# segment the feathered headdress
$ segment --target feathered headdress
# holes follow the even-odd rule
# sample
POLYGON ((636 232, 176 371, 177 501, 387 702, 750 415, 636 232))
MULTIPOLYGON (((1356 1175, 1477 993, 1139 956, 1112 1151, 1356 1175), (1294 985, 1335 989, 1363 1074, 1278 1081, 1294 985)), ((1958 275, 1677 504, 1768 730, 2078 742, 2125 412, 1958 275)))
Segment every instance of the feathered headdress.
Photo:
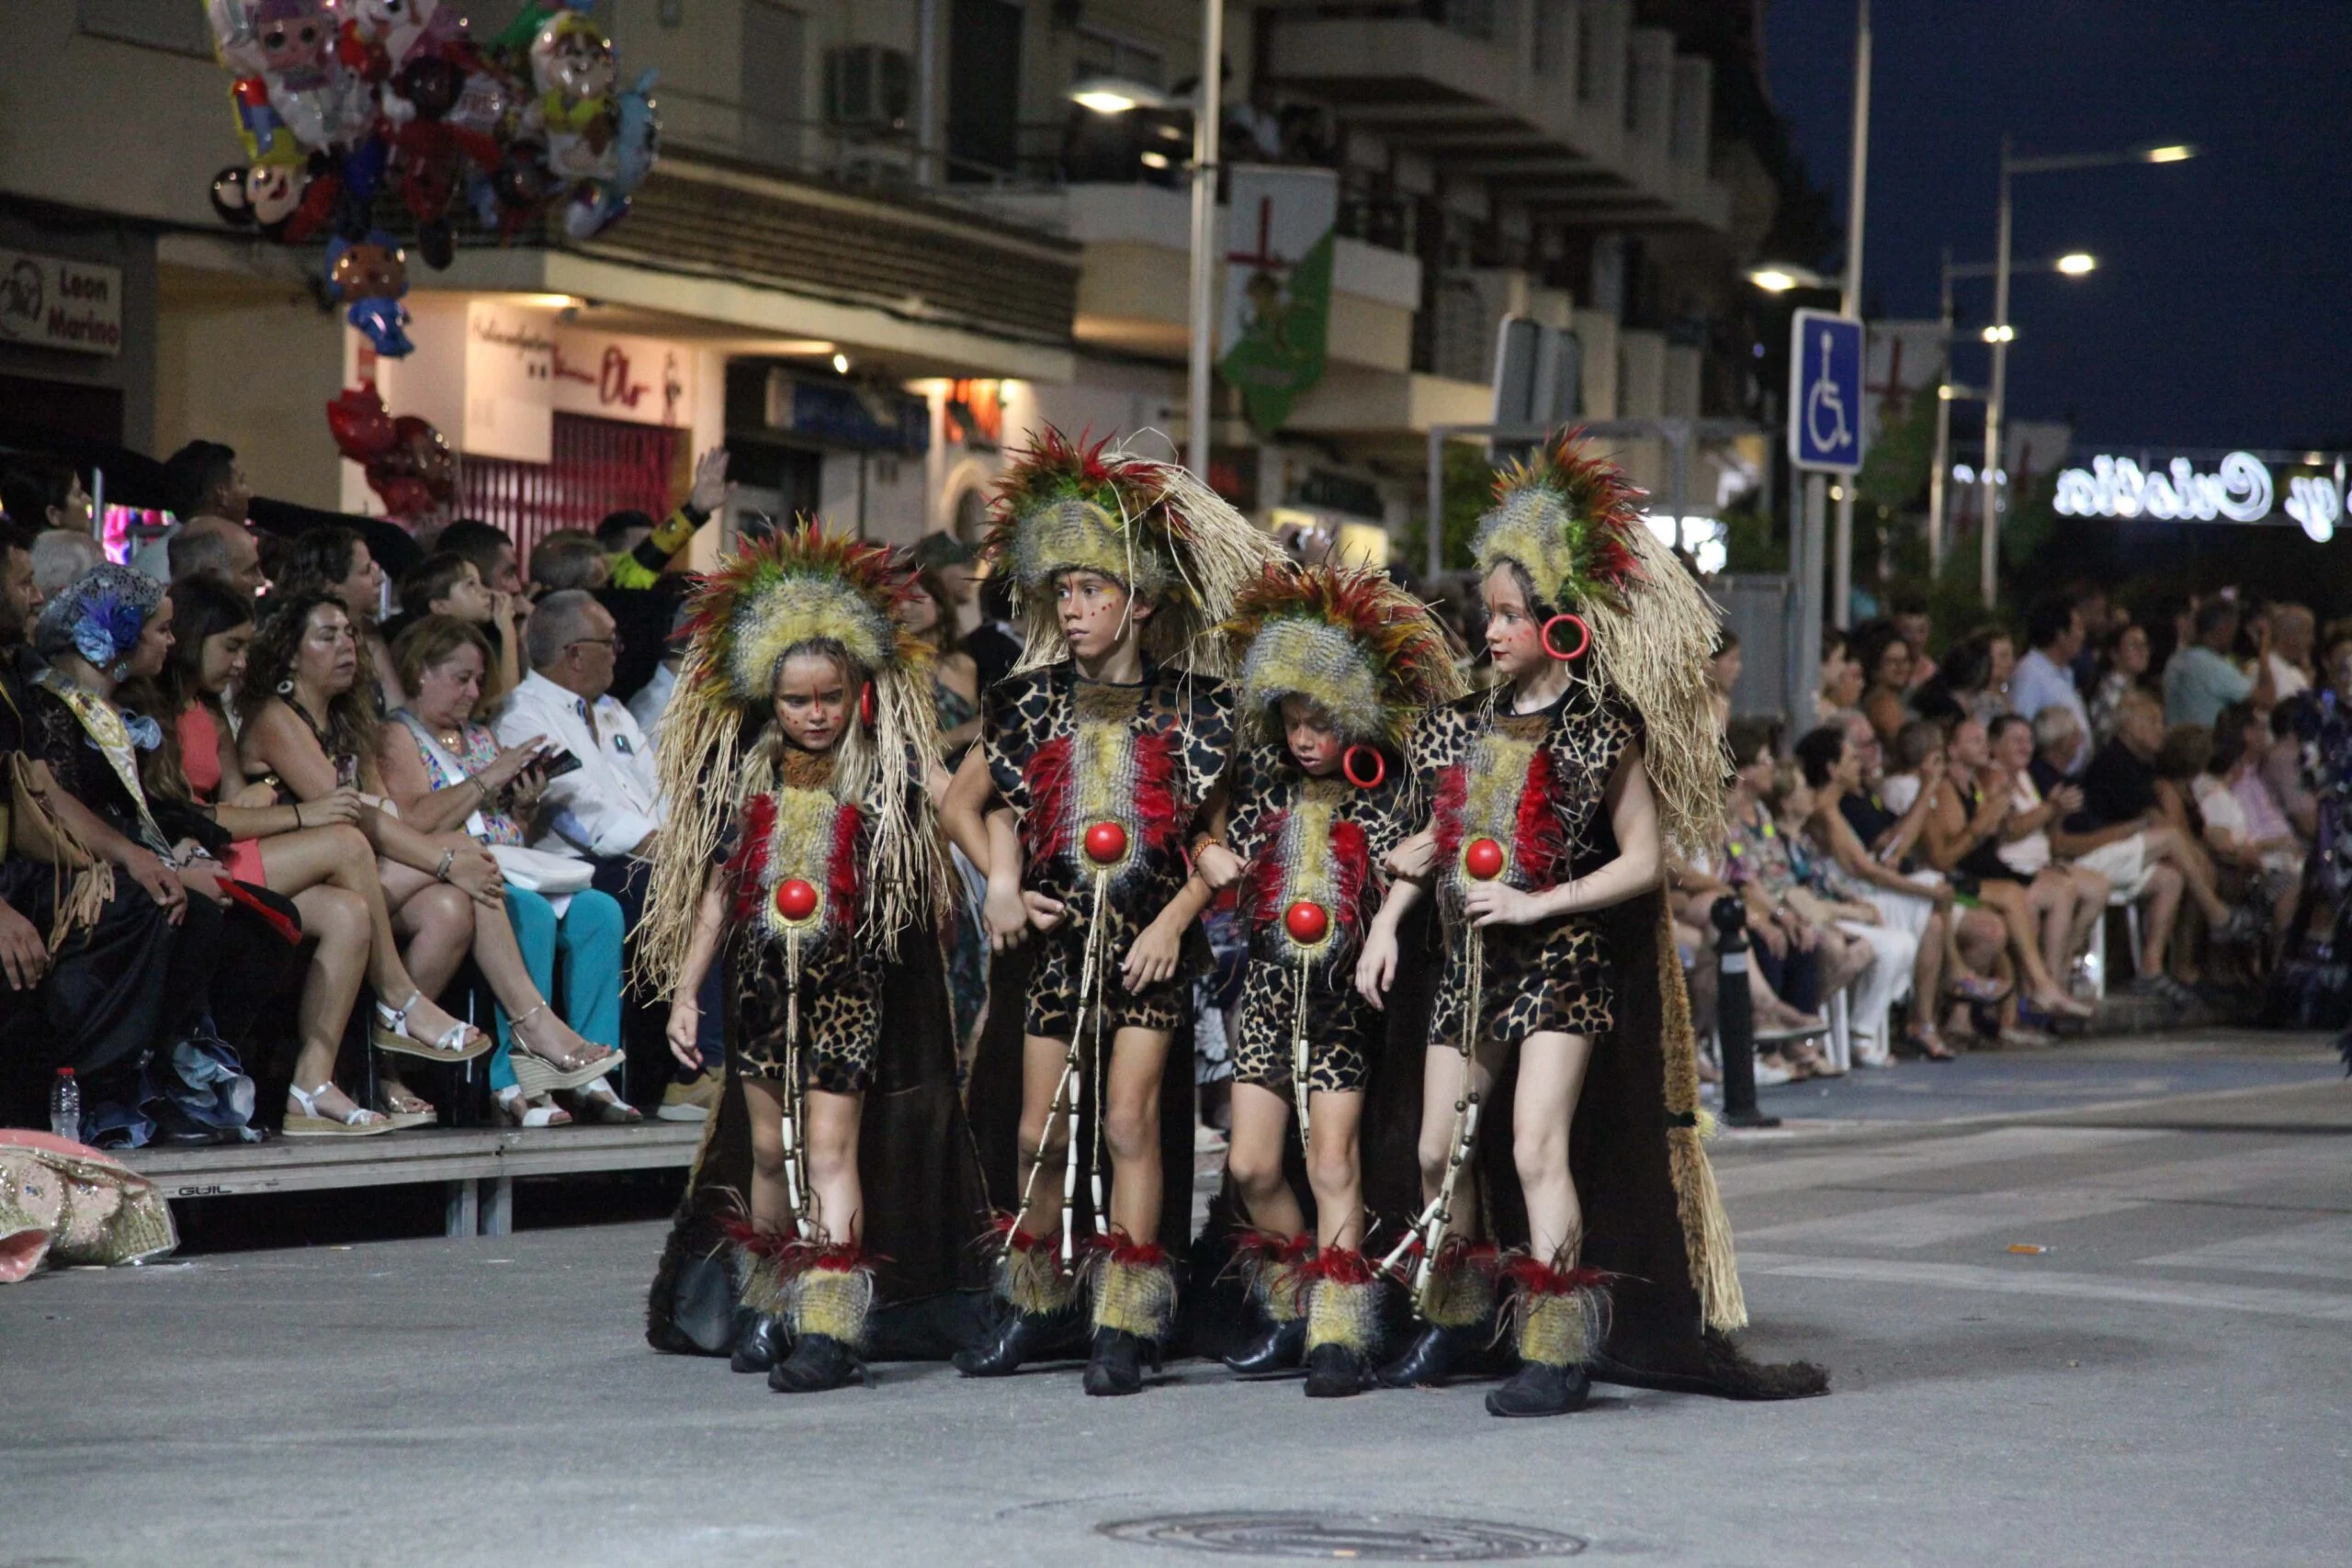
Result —
POLYGON ((1459 697, 1464 688, 1443 634, 1425 604, 1378 571, 1327 566, 1306 568, 1283 561, 1271 566, 1239 595, 1225 630, 1238 674, 1239 722, 1246 727, 1267 726, 1272 706, 1288 695, 1303 696, 1329 713, 1345 743, 1401 745, 1418 710, 1459 697))
MULTIPOLYGON (((810 645, 841 648, 870 683, 871 706, 857 697, 864 737, 836 743, 861 750, 867 761, 859 804, 867 807, 871 830, 859 937, 892 950, 902 927, 945 909, 945 874, 919 769, 938 760, 931 648, 899 626, 893 613, 909 583, 887 547, 830 534, 813 520, 800 531, 782 531, 752 544, 696 583, 682 631, 689 642, 657 746, 660 780, 669 807, 637 952, 636 978, 650 992, 666 993, 684 962, 704 880, 729 825, 745 799, 776 785, 769 752, 752 744, 771 719, 774 682, 787 655, 810 645)), ((835 788, 843 788, 845 769, 836 765, 835 788)))
POLYGON ((1053 661, 1066 654, 1050 587, 1056 573, 1083 568, 1114 579, 1155 605, 1147 631, 1154 656, 1207 673, 1224 672, 1225 646, 1211 634, 1228 614, 1235 596, 1280 554, 1272 538, 1182 467, 1109 447, 1108 441, 1084 446, 1046 426, 999 481, 988 550, 998 570, 1009 570, 1026 639, 1022 669, 1053 661))
POLYGON ((1472 552, 1481 576, 1508 562, 1523 570, 1536 592, 1536 613, 1573 612, 1588 623, 1599 673, 1629 701, 1645 720, 1645 761, 1667 837, 1687 856, 1699 853, 1716 838, 1723 807, 1724 762, 1704 685, 1704 666, 1715 645, 1719 613, 1668 547, 1649 532, 1637 509, 1643 495, 1614 464, 1583 450, 1580 431, 1572 429, 1525 463, 1514 463, 1498 476, 1494 502, 1480 520, 1472 552))

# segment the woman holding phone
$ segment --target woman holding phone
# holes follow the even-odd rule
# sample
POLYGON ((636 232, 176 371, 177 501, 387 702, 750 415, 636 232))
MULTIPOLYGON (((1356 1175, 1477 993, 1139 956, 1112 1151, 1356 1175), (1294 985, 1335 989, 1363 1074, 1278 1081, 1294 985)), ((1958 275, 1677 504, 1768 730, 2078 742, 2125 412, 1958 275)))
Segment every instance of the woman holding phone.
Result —
MULTIPOLYGON (((403 821, 422 833, 464 831, 487 846, 524 846, 553 759, 537 738, 505 748, 479 716, 492 655, 480 631, 464 620, 438 615, 425 616, 404 630, 392 649, 399 685, 411 700, 379 728, 377 758, 386 792, 400 807, 403 821)), ((505 908, 526 970, 540 995, 560 997, 562 1017, 591 1047, 618 1047, 623 920, 617 900, 591 887, 550 896, 519 887, 510 877, 504 888, 505 908)), ((557 1126, 573 1119, 541 1088, 519 1082, 513 1058, 514 1024, 503 1005, 497 1015, 499 1045, 491 1061, 491 1085, 503 1118, 519 1126, 557 1126)), ((620 1123, 642 1119, 600 1076, 581 1088, 573 1110, 596 1120, 620 1123)), ((540 1078, 527 1061, 524 1073, 540 1078)))

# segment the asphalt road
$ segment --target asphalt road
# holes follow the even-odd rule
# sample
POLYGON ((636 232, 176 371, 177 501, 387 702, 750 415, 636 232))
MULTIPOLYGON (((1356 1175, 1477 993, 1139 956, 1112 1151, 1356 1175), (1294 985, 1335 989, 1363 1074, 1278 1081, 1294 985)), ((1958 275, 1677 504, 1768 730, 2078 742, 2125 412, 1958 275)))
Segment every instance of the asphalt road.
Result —
POLYGON ((2127 1042, 1772 1091, 1788 1131, 1717 1141, 1762 1357, 1805 1355, 1835 1370, 1831 1397, 1758 1406, 1605 1388, 1589 1411, 1550 1423, 1499 1423, 1482 1414, 1478 1386, 1319 1404, 1189 1363, 1136 1400, 1088 1402, 1067 1371, 975 1386, 941 1366, 881 1367, 875 1389, 788 1400, 713 1361, 661 1358, 643 1348, 638 1319, 660 1229, 642 1224, 541 1230, 477 1242, 413 1241, 224 1254, 138 1270, 67 1272, 0 1292, 0 1565, 273 1563, 1134 1564, 1214 1561, 1170 1540, 1243 1547, 1241 1560, 1468 1561, 1457 1549, 1719 1564, 2261 1564, 2343 1561, 2352 1428, 2352 1093, 2317 1042, 2229 1036, 2127 1042))

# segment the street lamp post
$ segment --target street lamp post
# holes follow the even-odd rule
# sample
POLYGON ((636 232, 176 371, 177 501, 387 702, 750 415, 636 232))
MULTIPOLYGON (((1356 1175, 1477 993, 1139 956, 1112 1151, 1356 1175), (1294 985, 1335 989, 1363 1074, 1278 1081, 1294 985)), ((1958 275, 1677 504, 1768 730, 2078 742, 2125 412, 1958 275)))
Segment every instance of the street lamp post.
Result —
POLYGON ((1190 281, 1187 428, 1187 466, 1204 485, 1210 479, 1213 312, 1217 259, 1215 234, 1221 109, 1223 0, 1203 0, 1201 82, 1194 122, 1193 182, 1191 191, 1190 281))
POLYGON ((2008 343, 2014 334, 2008 313, 2012 222, 2011 181, 2015 175, 2077 170, 2135 163, 2167 164, 2184 161, 2195 155, 2195 149, 2186 144, 2166 144, 2129 152, 2018 157, 2013 154, 2011 138, 2002 138, 1997 206, 1995 315, 1987 338, 1992 346, 1990 384, 1986 400, 1984 448, 1980 477, 1984 487, 1984 524, 1981 536, 1980 588, 1984 604, 1990 609, 1996 600, 2002 427, 2005 417, 2006 366, 2008 343))
MULTIPOLYGON (((1870 0, 1858 0, 1858 25, 1855 62, 1846 263, 1841 291, 1840 314, 1849 319, 1860 320, 1868 152, 1871 54, 1870 0)), ((1838 489, 1832 550, 1831 621, 1841 629, 1850 625, 1852 530, 1858 476, 1849 476, 1838 489)))

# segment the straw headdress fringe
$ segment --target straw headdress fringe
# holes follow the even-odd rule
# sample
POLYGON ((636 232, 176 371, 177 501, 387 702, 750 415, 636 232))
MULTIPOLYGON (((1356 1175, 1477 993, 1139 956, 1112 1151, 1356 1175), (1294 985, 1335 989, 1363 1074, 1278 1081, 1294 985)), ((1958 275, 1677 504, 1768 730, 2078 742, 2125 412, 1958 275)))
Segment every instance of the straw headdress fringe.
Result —
MULTIPOLYGON (((1700 1294, 1706 1326, 1724 1333, 1746 1325, 1748 1320, 1730 1224, 1702 1142, 1704 1111, 1700 1108, 1695 1039, 1687 990, 1679 964, 1668 962, 1658 964, 1664 1089, 1670 1169, 1692 1285, 1700 1294)), ((1670 905, 1659 898, 1658 953, 1671 953, 1674 938, 1670 905)))
POLYGON ((1040 667, 1068 657, 1050 586, 1054 573, 1083 567, 1115 579, 1155 604, 1143 640, 1156 660, 1204 675, 1227 673, 1227 649, 1216 631, 1239 592, 1281 554, 1272 539, 1182 468, 1098 444, 1087 446, 1049 427, 1034 434, 1031 445, 999 483, 989 552, 1009 572, 1025 642, 1017 671, 1040 667))
POLYGON ((1273 705, 1288 695, 1305 696, 1330 715, 1345 741, 1401 747, 1419 711, 1460 697, 1464 689, 1442 631, 1424 603, 1374 570, 1277 563, 1243 589, 1223 629, 1238 682, 1237 723, 1248 738, 1269 735, 1273 705))
POLYGON ((902 931, 945 917, 951 877, 922 778, 939 758, 929 647, 897 627, 892 614, 908 580, 886 548, 829 535, 813 520, 804 529, 758 541, 699 582, 689 606, 689 645, 656 750, 661 784, 668 807, 631 976, 646 994, 667 995, 684 964, 706 875, 728 828, 745 798, 776 786, 768 750, 755 744, 770 721, 771 683, 786 653, 811 640, 837 643, 861 663, 874 686, 876 717, 860 740, 867 761, 861 798, 868 821, 858 938, 892 956, 902 931))

